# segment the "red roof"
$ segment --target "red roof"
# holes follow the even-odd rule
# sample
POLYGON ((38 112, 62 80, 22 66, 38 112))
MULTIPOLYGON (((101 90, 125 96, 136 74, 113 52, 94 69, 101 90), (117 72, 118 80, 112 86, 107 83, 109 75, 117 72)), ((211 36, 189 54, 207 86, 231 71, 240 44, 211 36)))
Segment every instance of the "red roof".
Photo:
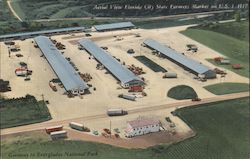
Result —
POLYGON ((129 121, 128 124, 131 125, 132 128, 136 128, 141 127, 152 125, 156 125, 160 123, 159 120, 149 119, 136 119, 138 120, 129 121))

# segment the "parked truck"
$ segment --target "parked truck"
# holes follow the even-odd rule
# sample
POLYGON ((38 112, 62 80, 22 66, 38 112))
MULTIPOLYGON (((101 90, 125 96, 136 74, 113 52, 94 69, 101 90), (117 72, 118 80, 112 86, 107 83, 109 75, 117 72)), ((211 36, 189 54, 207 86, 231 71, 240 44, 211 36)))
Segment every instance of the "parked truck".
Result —
POLYGON ((126 115, 127 113, 128 112, 120 108, 111 108, 107 110, 107 115, 110 116, 117 116, 126 115))
POLYGON ((57 91, 56 84, 55 86, 54 82, 50 81, 49 83, 49 87, 50 86, 52 90, 56 92, 57 91))
POLYGON ((50 135, 51 139, 54 140, 60 139, 67 138, 67 132, 64 130, 60 131, 51 132, 50 135))
POLYGON ((59 126, 54 126, 46 128, 45 129, 46 133, 50 134, 50 133, 58 131, 62 131, 63 130, 63 126, 61 125, 57 125, 59 126))
POLYGON ((69 125, 72 129, 75 129, 80 131, 84 131, 85 129, 83 124, 78 123, 74 122, 70 122, 69 125))
POLYGON ((201 99, 197 97, 195 97, 190 100, 192 101, 201 101, 201 99))
POLYGON ((15 74, 18 76, 24 76, 31 75, 32 74, 32 70, 29 70, 25 67, 20 67, 22 68, 18 68, 15 70, 15 74))
POLYGON ((10 51, 15 52, 20 51, 20 46, 18 45, 11 45, 10 50, 10 51))
POLYGON ((135 101, 136 97, 131 95, 129 95, 122 94, 118 95, 119 98, 123 98, 128 100, 135 101))

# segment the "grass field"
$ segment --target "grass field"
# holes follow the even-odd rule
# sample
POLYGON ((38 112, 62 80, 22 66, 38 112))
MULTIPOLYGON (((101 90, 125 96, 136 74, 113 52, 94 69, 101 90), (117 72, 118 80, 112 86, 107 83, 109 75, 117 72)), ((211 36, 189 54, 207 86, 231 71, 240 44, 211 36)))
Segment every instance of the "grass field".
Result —
POLYGON ((27 96, 23 98, 13 99, 1 99, 0 102, 0 115, 1 113, 0 121, 1 125, 0 123, 1 128, 5 128, 12 127, 34 123, 50 120, 51 118, 49 111, 47 107, 43 101, 37 101, 34 96, 27 95, 27 96))
MULTIPOLYGON (((12 14, 8 8, 7 4, 5 0, 0 1, 0 35, 5 33, 6 32, 10 32, 12 29, 12 25, 13 23, 17 23, 18 22, 17 20, 12 14)), ((20 25, 18 25, 16 26, 20 28, 20 25)))
POLYGON ((136 56, 133 58, 135 58, 149 68, 155 72, 166 72, 168 71, 156 63, 145 56, 136 56))
POLYGON ((249 22, 242 22, 235 24, 237 22, 229 22, 231 23, 221 24, 215 24, 217 25, 219 29, 211 29, 209 30, 209 26, 207 26, 208 29, 204 29, 207 28, 203 26, 199 27, 190 28, 182 32, 181 33, 207 46, 211 48, 228 57, 230 60, 232 64, 241 64, 243 67, 243 69, 236 70, 231 67, 231 65, 219 65, 208 59, 208 61, 212 62, 212 63, 221 67, 223 67, 241 75, 247 77, 249 77, 249 52, 248 31, 245 26, 249 26, 249 22), (230 32, 241 32, 239 33, 232 33, 230 32), (232 27, 227 27, 230 26, 232 27), (232 28, 231 30, 229 29, 232 28))
POLYGON ((197 97, 197 93, 194 90, 194 89, 189 86, 184 85, 181 85, 174 87, 169 90, 167 94, 168 97, 179 100, 187 99, 191 99, 197 97))
POLYGON ((249 114, 249 99, 247 98, 208 104, 201 106, 179 109, 176 113, 179 117, 186 121, 198 134, 194 137, 181 142, 170 145, 161 145, 149 148, 144 150, 140 149, 133 149, 131 150, 119 148, 107 145, 82 141, 57 141, 53 142, 48 140, 46 136, 44 137, 34 134, 27 137, 18 137, 6 140, 1 142, 2 156, 5 159, 20 159, 20 157, 16 157, 13 155, 25 155, 36 154, 32 157, 23 157, 26 159, 42 159, 49 158, 44 155, 51 155, 54 153, 55 156, 50 158, 57 159, 67 159, 71 158, 78 159, 109 159, 113 158, 126 159, 201 159, 248 159, 249 151, 249 135, 250 131, 249 114), (76 155, 73 157, 69 157, 68 154, 76 155), (42 153, 45 157, 41 157, 42 153))
POLYGON ((249 91, 249 84, 241 83, 220 83, 218 84, 217 84, 206 86, 204 88, 214 94, 219 95, 234 93, 245 92, 249 91))
MULTIPOLYGON (((227 23, 213 24, 205 25, 201 25, 197 27, 199 29, 208 30, 215 32, 221 33, 226 35, 230 36, 239 40, 242 40, 248 42, 249 40, 249 22, 243 21, 241 22, 231 22, 227 23)), ((195 28, 197 28, 196 27, 192 27, 195 28)))
POLYGON ((170 5, 171 4, 182 4, 182 5, 191 3, 195 3, 196 0, 192 0, 184 2, 184 4, 180 2, 164 2, 161 0, 156 0, 153 2, 149 0, 125 0, 127 1, 121 0, 81 0, 83 1, 77 0, 72 1, 64 0, 42 0, 44 1, 38 0, 12 0, 13 7, 20 16, 28 20, 41 19, 54 18, 79 17, 83 17, 91 15, 101 17, 124 17, 147 16, 159 16, 171 14, 186 13, 204 11, 203 9, 199 10, 175 10, 159 9, 161 8, 151 10, 142 8, 143 9, 126 9, 125 6, 129 4, 134 6, 135 5, 140 5, 142 6, 150 4, 156 8, 156 4, 170 5), (101 5, 105 6, 108 5, 109 7, 105 9, 95 9, 95 5, 101 5), (116 9, 110 7, 115 4, 123 7, 120 9, 116 9))
POLYGON ((12 14, 8 8, 8 6, 5 0, 1 0, 0 3, 0 22, 9 21, 9 22, 15 20, 15 19, 12 15, 12 14))
MULTIPOLYGON (((92 14, 88 12, 93 8, 94 4, 99 4, 104 2, 106 2, 102 0, 86 1, 88 0, 82 1, 75 1, 59 0, 61 1, 54 0, 48 1, 50 0, 38 1, 40 0, 35 0, 31 2, 31 0, 15 0, 11 3, 14 9, 21 18, 28 20, 40 19, 61 18, 72 18, 79 17, 92 16, 92 14), (29 11, 32 10, 32 12, 29 11)), ((107 3, 111 3, 113 2, 109 2, 107 3)))

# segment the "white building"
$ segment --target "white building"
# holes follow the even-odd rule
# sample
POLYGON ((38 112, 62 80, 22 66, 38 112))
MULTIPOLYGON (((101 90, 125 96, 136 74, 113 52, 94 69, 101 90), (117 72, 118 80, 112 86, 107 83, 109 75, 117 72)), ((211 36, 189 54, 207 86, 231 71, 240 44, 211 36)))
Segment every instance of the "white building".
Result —
POLYGON ((159 132, 160 130, 160 122, 159 120, 149 119, 135 119, 137 120, 130 121, 127 123, 127 127, 125 131, 125 136, 128 137, 132 137, 146 134, 154 132, 159 132))

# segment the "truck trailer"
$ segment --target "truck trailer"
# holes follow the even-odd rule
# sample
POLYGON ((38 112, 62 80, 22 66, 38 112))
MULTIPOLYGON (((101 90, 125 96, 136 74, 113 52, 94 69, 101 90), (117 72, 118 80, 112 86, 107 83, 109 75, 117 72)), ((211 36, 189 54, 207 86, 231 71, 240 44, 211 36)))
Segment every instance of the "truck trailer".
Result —
POLYGON ((45 129, 46 133, 50 134, 51 133, 57 131, 62 131, 63 130, 63 126, 61 125, 57 125, 59 126, 54 126, 46 128, 45 129))
POLYGON ((74 122, 70 122, 69 125, 72 129, 75 129, 80 131, 84 131, 85 129, 83 124, 78 123, 74 122))
POLYGON ((127 113, 128 112, 120 108, 112 108, 107 110, 107 115, 110 116, 117 116, 126 115, 127 113))
POLYGON ((50 135, 51 139, 53 140, 67 138, 67 132, 64 130, 60 131, 51 132, 50 135))
POLYGON ((162 77, 165 78, 177 78, 177 74, 173 72, 169 72, 165 73, 166 74, 162 77))
POLYGON ((127 99, 128 100, 135 101, 136 97, 131 95, 129 95, 121 94, 117 96, 120 98, 127 99))

